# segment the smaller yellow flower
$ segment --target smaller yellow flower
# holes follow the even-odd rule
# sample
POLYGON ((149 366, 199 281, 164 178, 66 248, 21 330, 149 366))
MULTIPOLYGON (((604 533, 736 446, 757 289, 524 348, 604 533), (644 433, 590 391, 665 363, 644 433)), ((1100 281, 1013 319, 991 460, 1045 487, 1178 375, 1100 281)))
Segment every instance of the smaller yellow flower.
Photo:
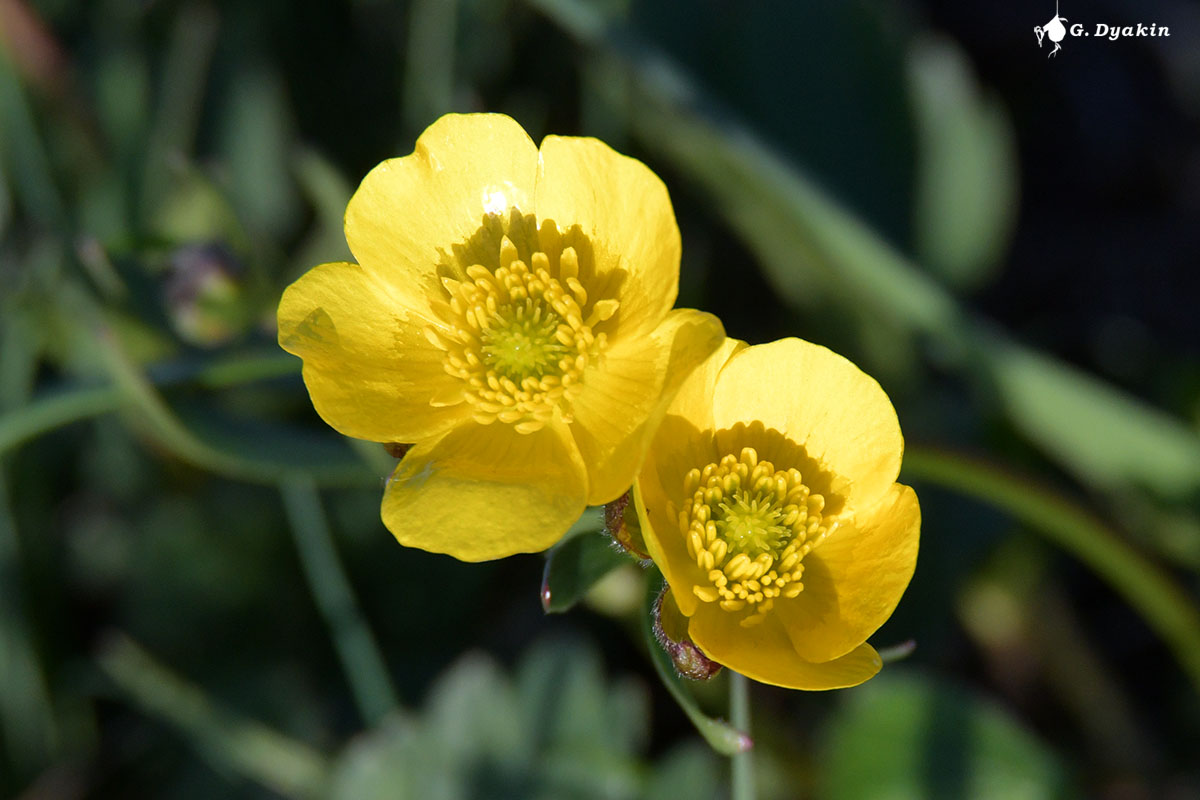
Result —
POLYGON ((675 605, 667 609, 686 618, 686 634, 710 659, 759 681, 796 689, 820 690, 854 686, 874 676, 882 666, 878 654, 865 640, 890 616, 914 573, 921 517, 915 492, 896 482, 904 445, 895 411, 880 386, 849 361, 823 347, 792 338, 754 347, 730 339, 686 380, 660 427, 635 486, 634 495, 647 548, 666 578, 675 605))
POLYGON ((327 263, 311 270, 284 291, 278 312, 280 346, 304 360, 303 376, 316 410, 332 427, 353 438, 412 445, 387 483, 382 508, 383 521, 401 543, 475 562, 544 549, 556 542, 587 506, 610 502, 631 486, 653 432, 684 377, 720 345, 725 333, 715 316, 673 306, 678 288, 680 237, 666 188, 650 169, 593 139, 550 136, 538 148, 515 120, 499 114, 445 115, 420 135, 414 154, 382 163, 368 174, 346 208, 345 235, 358 263, 327 263))

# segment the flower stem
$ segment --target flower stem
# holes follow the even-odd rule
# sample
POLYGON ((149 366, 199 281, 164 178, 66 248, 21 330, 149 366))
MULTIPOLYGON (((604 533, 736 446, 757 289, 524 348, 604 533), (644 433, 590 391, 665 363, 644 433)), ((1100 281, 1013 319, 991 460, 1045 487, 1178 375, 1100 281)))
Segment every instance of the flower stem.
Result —
MULTIPOLYGON (((749 681, 744 675, 728 669, 730 694, 730 721, 733 726, 747 736, 750 734, 751 722, 749 699, 749 681)), ((732 800, 752 800, 756 797, 753 764, 753 749, 748 749, 732 755, 732 800)))

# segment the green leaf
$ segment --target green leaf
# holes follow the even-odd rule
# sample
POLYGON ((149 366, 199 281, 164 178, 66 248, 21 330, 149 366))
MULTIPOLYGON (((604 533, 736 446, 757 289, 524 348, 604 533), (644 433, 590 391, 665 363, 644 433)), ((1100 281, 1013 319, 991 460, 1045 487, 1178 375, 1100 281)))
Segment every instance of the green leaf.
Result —
POLYGON ((353 260, 344 235, 343 217, 353 189, 332 163, 315 150, 300 147, 293 162, 295 178, 314 209, 314 219, 305 238, 292 259, 293 271, 297 276, 320 263, 353 260))
POLYGON ((514 678, 504 673, 488 655, 470 654, 448 669, 430 691, 425 710, 417 717, 393 717, 346 749, 334 772, 332 797, 338 800, 371 800, 387 798, 472 798, 517 797, 533 800, 631 800, 640 796, 647 773, 637 758, 647 726, 647 703, 642 685, 628 682, 607 683, 596 648, 580 640, 551 640, 535 644, 520 661, 514 678))
POLYGON ((953 286, 971 289, 981 284, 999 262, 1014 223, 1017 206, 1015 147, 1009 123, 996 99, 984 94, 976 84, 965 55, 947 39, 917 39, 909 56, 909 76, 918 140, 917 181, 915 196, 915 229, 917 249, 921 262, 953 286))
POLYGON ((1008 474, 997 468, 951 454, 910 447, 905 455, 902 475, 905 479, 923 481, 949 488, 999 508, 1085 563, 1114 588, 1146 621, 1168 645, 1196 688, 1200 691, 1200 615, 1194 599, 1165 572, 1117 534, 1083 509, 1030 481, 1008 474))
POLYGON ((566 537, 547 552, 541 591, 542 606, 547 613, 561 613, 568 610, 581 600, 591 587, 613 570, 630 562, 629 556, 615 545, 607 534, 597 531, 566 537))
POLYGON ((845 695, 849 700, 831 723, 820 797, 832 800, 881 800, 904 797, 918 797, 930 800, 969 798, 973 800, 1049 800, 1070 795, 1065 769, 1052 751, 999 708, 965 691, 950 688, 918 675, 898 673, 882 675, 845 695))
POLYGON ((523 764, 527 753, 531 752, 528 742, 532 732, 524 726, 520 706, 510 680, 490 657, 480 653, 467 655, 440 677, 430 693, 423 716, 428 733, 452 762, 468 768, 472 762, 492 761, 508 765, 523 764))
POLYGON ((219 21, 216 10, 203 4, 186 4, 175 18, 161 68, 161 77, 150 137, 147 145, 140 201, 142 216, 147 219, 156 217, 174 179, 172 164, 181 155, 186 159, 191 156, 204 104, 203 100, 218 35, 219 21))
POLYGON ((391 800, 395 798, 421 798, 429 800, 453 800, 461 796, 453 784, 453 776, 442 771, 430 776, 430 764, 437 764, 438 755, 421 736, 420 725, 414 720, 399 715, 386 719, 382 724, 352 740, 342 753, 332 774, 328 796, 332 800, 391 800))
POLYGON ((1036 352, 1000 340, 988 349, 987 360, 995 380, 996 392, 1015 426, 1090 484, 1112 490, 1129 481, 1169 497, 1185 497, 1200 484, 1200 442, 1194 432, 1187 430, 1175 419, 1112 389, 1093 377, 1036 352))
POLYGON ((725 796, 722 776, 717 762, 714 758, 712 752, 698 743, 689 743, 676 748, 664 756, 650 778, 644 800, 677 800, 682 797, 691 800, 716 800, 725 796))
POLYGON ((252 231, 266 231, 279 238, 291 233, 299 210, 289 162, 292 126, 285 82, 272 67, 255 64, 241 70, 227 97, 220 132, 221 151, 228 162, 231 183, 230 194, 239 212, 239 217, 252 231))
POLYGON ((653 631, 653 607, 664 585, 660 575, 655 570, 647 582, 647 589, 644 608, 641 617, 644 640, 654 667, 664 685, 698 731, 713 749, 722 754, 730 756, 747 751, 753 746, 753 742, 748 735, 736 729, 726 721, 710 717, 702 711, 684 680, 677 673, 670 657, 657 641, 653 631))
POLYGON ((10 173, 14 191, 27 214, 37 223, 56 232, 63 230, 66 224, 66 215, 63 198, 57 186, 45 144, 45 137, 39 132, 32 108, 5 48, 0 50, 0 121, 0 157, 5 160, 5 170, 10 173))
POLYGON ((639 684, 629 683, 606 685, 601 661, 595 649, 583 640, 556 639, 536 643, 524 656, 518 666, 517 691, 525 729, 531 733, 540 748, 580 754, 587 752, 634 755, 646 743, 648 713, 646 692, 639 684))

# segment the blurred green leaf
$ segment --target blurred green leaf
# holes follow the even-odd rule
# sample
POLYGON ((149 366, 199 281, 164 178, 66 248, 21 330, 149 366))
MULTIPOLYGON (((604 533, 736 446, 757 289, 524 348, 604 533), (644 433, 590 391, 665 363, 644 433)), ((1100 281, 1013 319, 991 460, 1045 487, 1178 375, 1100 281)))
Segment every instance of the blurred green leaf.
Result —
POLYGON ((643 636, 650 658, 661 681, 698 731, 716 752, 730 756, 747 751, 753 746, 753 742, 748 735, 722 720, 710 717, 701 710, 684 679, 678 675, 670 656, 657 642, 653 629, 653 613, 654 605, 663 588, 663 582, 657 571, 653 570, 647 581, 646 600, 641 618, 643 636))
POLYGON ((720 769, 711 752, 699 745, 687 744, 674 749, 661 759, 650 779, 644 800, 678 800, 683 797, 689 800, 717 800, 726 796, 720 769))
POLYGON ((63 200, 55 181, 43 138, 39 131, 23 87, 5 49, 0 46, 0 122, 0 157, 5 159, 6 169, 12 176, 15 191, 26 214, 40 225, 60 233, 66 224, 66 213, 63 200))
POLYGON ((460 0, 414 0, 408 4, 408 34, 403 102, 406 124, 415 131, 422 129, 443 114, 453 110, 457 19, 460 0))
POLYGON ((1032 350, 998 339, 985 352, 998 396, 1014 425, 1086 481, 1101 488, 1115 489, 1128 480, 1165 497, 1185 497, 1200 484, 1200 444, 1195 433, 1182 426, 1179 421, 1112 389, 1093 377, 1032 350))
POLYGON ((3 140, 0 138, 0 237, 6 233, 13 215, 12 198, 9 189, 9 180, 4 163, 3 140))
MULTIPOLYGON (((16 520, 11 501, 6 459, 0 458, 0 761, 15 772, 18 781, 28 780, 52 763, 62 743, 62 737, 36 636, 27 589, 30 578, 25 564, 16 520)), ((0 300, 0 411, 7 420, 9 411, 25 403, 32 389, 39 364, 41 342, 36 327, 36 317, 14 304, 25 292, 17 292, 0 300)), ((0 791, 6 782, 0 777, 0 791)))
POLYGON ((517 691, 520 716, 540 747, 566 753, 612 752, 632 755, 644 746, 647 733, 647 709, 645 692, 636 684, 622 683, 607 687, 600 661, 593 649, 583 641, 567 639, 538 643, 523 656, 517 670, 517 691))
MULTIPOLYGON (((648 712, 644 691, 633 683, 606 683, 597 651, 582 641, 560 640, 536 643, 517 665, 515 678, 504 674, 488 656, 468 655, 444 673, 429 693, 426 709, 416 717, 393 717, 377 730, 353 742, 343 754, 334 773, 331 797, 337 800, 373 800, 377 798, 443 798, 447 800, 557 800, 630 800, 645 797, 644 784, 650 778, 637 755, 643 746, 648 712)), ((702 777, 716 772, 712 758, 699 751, 686 760, 702 777)))
POLYGON ((146 145, 150 112, 152 108, 151 69, 148 58, 142 49, 127 44, 101 54, 95 68, 96 100, 95 106, 98 122, 102 130, 105 141, 110 143, 123 158, 136 158, 146 145))
POLYGON ((0 473, 0 734, 0 763, 6 763, 24 779, 29 779, 52 763, 60 742, 60 732, 55 718, 52 698, 30 621, 28 599, 23 595, 26 578, 21 561, 20 540, 10 505, 7 476, 0 473))
POLYGON ((994 98, 985 96, 975 83, 967 58, 949 39, 924 39, 914 42, 909 57, 909 76, 918 140, 918 166, 915 205, 916 248, 921 262, 954 287, 970 289, 980 285, 999 262, 1015 221, 1018 204, 1016 154, 1012 131, 1003 110, 994 98))
POLYGON ((1065 770, 1054 753, 1000 709, 972 695, 915 674, 884 674, 845 695, 847 702, 833 720, 828 740, 820 796, 832 800, 893 800, 897 798, 922 798, 926 800, 1047 800, 1072 796, 1065 770))
POLYGON ((170 671, 134 642, 123 635, 112 635, 98 656, 100 668, 146 712, 167 722, 179 730, 214 767, 247 777, 286 797, 313 798, 321 795, 327 778, 327 765, 324 757, 303 743, 288 738, 256 722, 245 719, 217 705, 199 688, 170 671))
POLYGON ((541 590, 542 606, 547 613, 560 613, 568 610, 581 600, 594 585, 613 570, 631 561, 628 554, 619 548, 608 535, 600 531, 565 538, 547 552, 541 590))
POLYGON ((1121 594, 1126 600, 1166 642, 1200 693, 1200 613, 1193 598, 1162 570, 1100 521, 1062 497, 1030 481, 1023 480, 994 467, 951 454, 910 447, 905 454, 902 477, 907 480, 924 481, 952 489, 1001 509, 1084 562, 1121 594))
POLYGON ((278 239, 290 234, 297 221, 298 205, 289 162, 291 150, 292 126, 284 83, 272 68, 257 64, 243 69, 230 88, 221 125, 221 146, 229 172, 230 196, 238 209, 239 215, 252 230, 268 232, 278 239))
POLYGON ((461 763, 488 762, 511 765, 524 764, 527 755, 535 751, 537 731, 524 726, 520 706, 511 683, 493 660, 481 654, 474 654, 461 660, 440 678, 429 694, 424 715, 429 734, 448 760, 461 763))
POLYGON ((296 178, 302 190, 312 204, 315 214, 314 222, 292 261, 294 274, 299 274, 321 263, 353 260, 344 235, 343 220, 347 205, 352 193, 352 187, 331 163, 315 150, 300 148, 293 164, 296 178))
POLYGON ((158 96, 156 100, 142 176, 140 207, 142 219, 150 219, 156 216, 169 191, 175 169, 191 160, 211 63, 219 29, 219 20, 215 10, 209 3, 193 1, 183 4, 173 21, 162 70, 158 96))
POLYGON ((398 715, 384 721, 380 726, 354 739, 342 753, 331 778, 328 800, 456 800, 464 796, 459 786, 460 779, 457 774, 443 767, 444 755, 431 746, 417 720, 398 715))

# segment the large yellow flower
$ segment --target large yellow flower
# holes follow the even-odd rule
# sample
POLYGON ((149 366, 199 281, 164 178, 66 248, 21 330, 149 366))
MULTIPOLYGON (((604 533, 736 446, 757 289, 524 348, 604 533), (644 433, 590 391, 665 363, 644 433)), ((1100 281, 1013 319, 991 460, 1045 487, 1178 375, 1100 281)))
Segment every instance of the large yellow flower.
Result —
POLYGON ((547 137, 539 149, 516 122, 503 115, 447 115, 423 132, 412 155, 382 163, 368 174, 346 208, 345 235, 357 262, 318 265, 285 290, 278 311, 280 345, 303 359, 303 375, 316 410, 330 425, 350 437, 413 444, 386 485, 382 520, 401 543, 474 561, 545 549, 559 538, 587 505, 609 502, 630 487, 658 422, 683 378, 722 342, 724 333, 716 317, 691 310, 671 310, 677 294, 680 240, 667 190, 650 169, 590 138, 547 137))
POLYGON ((896 482, 904 446, 896 415, 881 386, 847 360, 822 347, 793 338, 754 347, 730 339, 688 378, 670 407, 638 477, 634 496, 647 548, 665 576, 674 601, 692 641, 712 660, 759 681, 797 689, 830 689, 856 685, 875 675, 882 666, 877 652, 864 641, 890 616, 914 572, 921 518, 915 492, 896 482))

